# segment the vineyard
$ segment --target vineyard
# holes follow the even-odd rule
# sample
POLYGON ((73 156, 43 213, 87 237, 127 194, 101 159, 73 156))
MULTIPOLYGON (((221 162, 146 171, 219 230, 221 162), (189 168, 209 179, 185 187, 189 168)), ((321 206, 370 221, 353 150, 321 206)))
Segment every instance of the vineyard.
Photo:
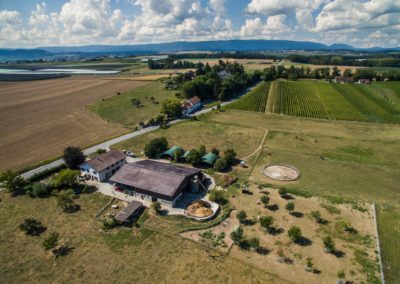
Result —
POLYGON ((262 82, 247 94, 240 99, 233 103, 225 107, 229 109, 234 109, 250 111, 261 112, 265 112, 266 103, 268 98, 270 83, 268 82, 262 82))
POLYGON ((340 84, 332 84, 327 82, 315 81, 308 81, 307 80, 294 82, 288 81, 274 81, 271 85, 266 106, 266 112, 289 115, 340 120, 361 121, 384 123, 400 123, 400 84, 396 82, 371 84, 372 85, 340 84))

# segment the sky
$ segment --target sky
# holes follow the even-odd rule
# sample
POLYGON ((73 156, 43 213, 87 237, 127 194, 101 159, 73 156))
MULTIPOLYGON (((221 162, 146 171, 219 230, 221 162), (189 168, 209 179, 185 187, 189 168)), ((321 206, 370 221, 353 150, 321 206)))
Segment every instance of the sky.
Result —
POLYGON ((223 40, 228 39, 278 39, 319 42, 327 44, 343 43, 358 47, 400 47, 400 0, 40 0, 0 0, 0 47, 13 48, 28 48, 44 46, 70 46, 96 44, 134 44, 179 41, 223 40))

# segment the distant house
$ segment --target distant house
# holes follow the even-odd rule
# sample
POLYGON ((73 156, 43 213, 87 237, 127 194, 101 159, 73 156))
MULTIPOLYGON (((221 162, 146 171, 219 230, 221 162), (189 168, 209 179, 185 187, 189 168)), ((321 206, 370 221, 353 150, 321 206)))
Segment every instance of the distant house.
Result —
POLYGON ((116 150, 112 150, 108 152, 100 155, 80 165, 79 167, 82 173, 83 174, 90 179, 102 182, 108 179, 126 163, 126 158, 125 154, 116 150))
POLYGON ((131 195, 146 201, 153 202, 157 201, 165 205, 173 207, 182 196, 184 192, 194 192, 198 190, 199 186, 202 186, 203 175, 200 169, 191 168, 160 162, 149 160, 145 160, 125 165, 111 177, 110 181, 113 182, 117 191, 123 191, 127 194, 131 195))
POLYGON ((202 103, 199 97, 195 96, 189 99, 190 100, 185 101, 183 105, 184 107, 183 113, 186 114, 192 114, 198 110, 202 107, 202 103))
POLYGON ((336 76, 333 80, 334 83, 354 83, 354 79, 351 77, 336 76))
POLYGON ((371 84, 371 80, 369 79, 358 79, 360 80, 355 83, 357 84, 371 84))
POLYGON ((221 71, 217 73, 218 75, 221 79, 225 79, 231 77, 231 74, 228 72, 224 70, 221 71))

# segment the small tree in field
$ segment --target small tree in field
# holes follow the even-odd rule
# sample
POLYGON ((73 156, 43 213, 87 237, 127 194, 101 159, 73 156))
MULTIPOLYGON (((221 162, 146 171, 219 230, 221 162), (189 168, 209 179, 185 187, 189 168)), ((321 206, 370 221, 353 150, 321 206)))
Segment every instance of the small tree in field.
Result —
POLYGON ((166 138, 162 137, 158 138, 156 138, 152 140, 147 144, 146 145, 144 151, 145 155, 150 158, 155 158, 160 154, 166 150, 167 150, 168 146, 168 142, 166 138))
POLYGON ((288 193, 286 189, 284 188, 280 188, 279 190, 279 194, 281 197, 285 197, 288 193))
POLYGON ((239 211, 236 215, 236 216, 239 221, 239 222, 243 224, 246 221, 247 215, 245 211, 239 211))
POLYGON ((253 250, 257 249, 259 247, 259 243, 260 243, 259 239, 255 237, 251 238, 248 241, 248 246, 253 250))
POLYGON ((85 160, 85 155, 84 155, 79 147, 70 146, 70 147, 65 148, 63 158, 67 167, 71 169, 77 169, 79 165, 83 163, 85 160))
POLYGON ((299 227, 295 226, 292 226, 288 231, 288 235, 291 240, 296 243, 299 242, 302 236, 302 233, 299 227))
POLYGON ((290 214, 292 214, 292 212, 293 212, 295 208, 295 204, 292 202, 288 202, 285 207, 285 209, 289 211, 290 214))
POLYGON ((272 227, 273 223, 273 217, 271 216, 262 216, 264 217, 260 217, 259 221, 261 228, 267 231, 272 227))
POLYGON ((267 196, 263 195, 261 198, 261 201, 265 207, 266 206, 269 204, 270 198, 267 196))
POLYGON ((324 247, 326 252, 331 253, 333 253, 335 250, 335 246, 334 242, 330 236, 326 236, 328 237, 324 237, 323 240, 324 247))
POLYGON ((228 166, 229 167, 228 163, 225 158, 220 157, 220 158, 217 159, 214 165, 214 169, 218 171, 223 171, 227 170, 228 166))
POLYGON ((311 272, 313 268, 314 265, 312 261, 312 258, 308 258, 310 257, 306 258, 306 264, 305 269, 307 272, 311 272))
POLYGON ((317 210, 315 211, 311 211, 311 216, 316 222, 320 224, 324 223, 325 220, 322 218, 321 213, 317 210))
POLYGON ((243 229, 240 227, 235 228, 232 232, 230 236, 232 240, 236 245, 241 244, 239 243, 243 240, 244 232, 243 234, 243 229))
POLYGON ((57 246, 58 242, 58 240, 59 234, 55 232, 52 232, 43 242, 42 244, 46 251, 52 249, 57 246))
POLYGON ((34 219, 30 218, 26 219, 25 219, 23 223, 19 225, 19 229, 23 231, 28 235, 33 236, 37 236, 44 232, 46 229, 40 222, 34 219))

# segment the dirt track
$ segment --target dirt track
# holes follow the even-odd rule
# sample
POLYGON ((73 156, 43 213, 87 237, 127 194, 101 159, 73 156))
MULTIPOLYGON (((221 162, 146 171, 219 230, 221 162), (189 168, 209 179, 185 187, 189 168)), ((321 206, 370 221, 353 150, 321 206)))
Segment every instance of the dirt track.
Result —
POLYGON ((73 145, 86 146, 125 132, 123 128, 117 125, 111 125, 85 110, 84 106, 107 97, 113 96, 120 92, 146 84, 146 82, 110 80, 103 80, 99 77, 74 77, 68 78, 26 82, 0 82, 0 170, 12 168, 19 169, 33 163, 60 155, 66 146, 73 145))

